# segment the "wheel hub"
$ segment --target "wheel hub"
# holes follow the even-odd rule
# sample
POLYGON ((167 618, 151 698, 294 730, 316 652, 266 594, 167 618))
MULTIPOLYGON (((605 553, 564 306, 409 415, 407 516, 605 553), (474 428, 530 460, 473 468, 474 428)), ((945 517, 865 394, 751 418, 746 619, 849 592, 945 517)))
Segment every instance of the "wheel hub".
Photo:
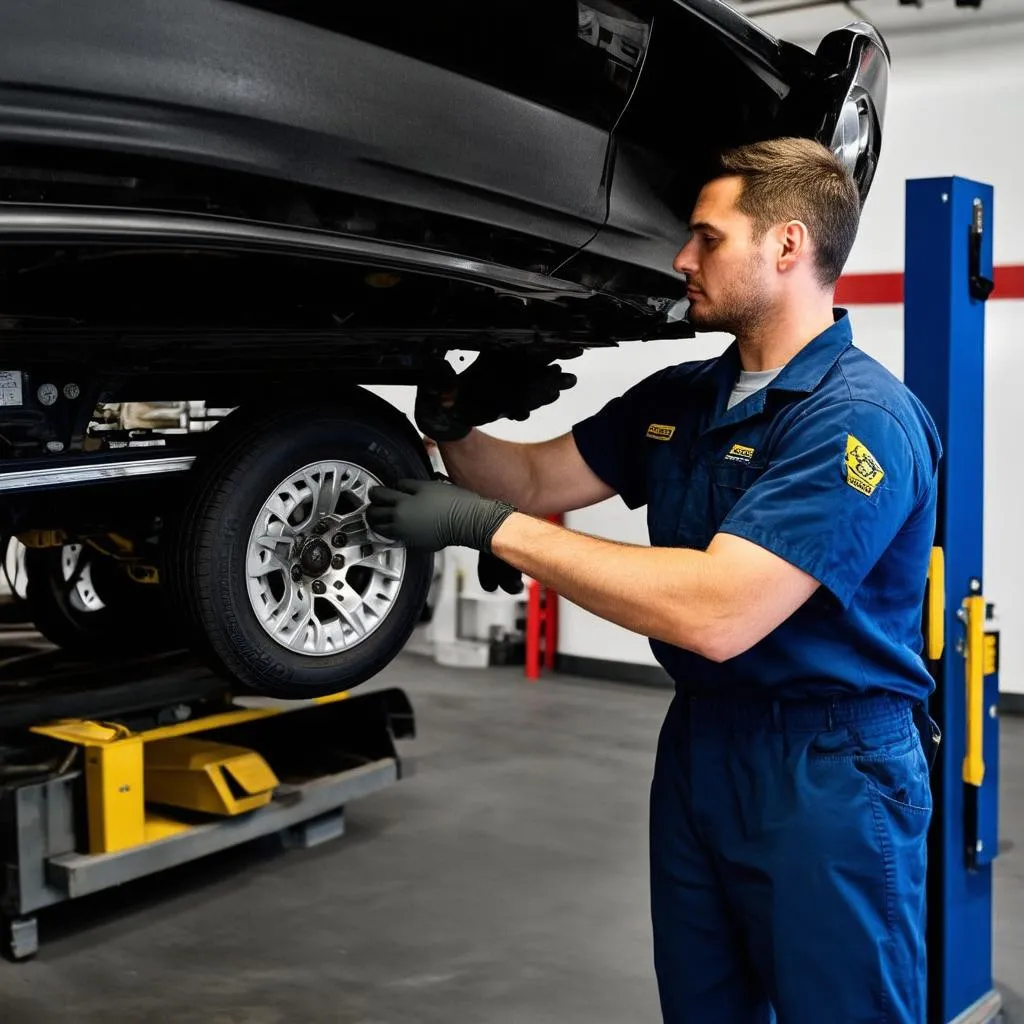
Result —
POLYGON ((319 536, 306 541, 299 552, 299 564, 304 575, 311 578, 318 578, 324 574, 331 565, 332 555, 330 547, 319 536))

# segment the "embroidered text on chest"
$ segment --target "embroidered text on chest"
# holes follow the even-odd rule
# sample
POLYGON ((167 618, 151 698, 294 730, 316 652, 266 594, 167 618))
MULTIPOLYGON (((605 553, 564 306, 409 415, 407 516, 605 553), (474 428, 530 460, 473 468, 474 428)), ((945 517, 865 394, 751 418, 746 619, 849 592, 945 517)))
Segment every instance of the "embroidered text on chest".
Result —
POLYGON ((675 426, 653 423, 647 429, 646 436, 651 439, 665 441, 671 440, 676 430, 675 426))
POLYGON ((730 449, 724 457, 725 461, 737 462, 746 464, 750 463, 755 453, 755 448, 737 443, 732 445, 730 449))

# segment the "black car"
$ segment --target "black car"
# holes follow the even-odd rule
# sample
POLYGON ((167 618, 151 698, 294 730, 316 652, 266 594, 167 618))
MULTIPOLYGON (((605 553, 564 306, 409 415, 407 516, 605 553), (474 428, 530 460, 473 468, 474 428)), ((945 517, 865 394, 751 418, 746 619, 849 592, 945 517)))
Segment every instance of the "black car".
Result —
POLYGON ((686 337, 685 283, 670 267, 708 163, 724 147, 779 135, 813 136, 841 156, 866 196, 879 155, 889 64, 886 45, 869 25, 857 23, 826 35, 815 53, 773 38, 719 0, 451 0, 401 3, 311 0, 4 0, 0 22, 0 530, 24 543, 29 605, 40 627, 61 644, 104 650, 114 645, 196 642, 228 677, 259 691, 301 697, 350 687, 383 668, 419 620, 431 576, 431 558, 383 543, 367 531, 362 512, 370 485, 431 472, 421 439, 405 417, 360 385, 417 382, 453 349, 550 360, 641 338, 686 337), (116 412, 127 404, 176 401, 185 397, 231 412, 194 430, 180 424, 129 428, 116 412))

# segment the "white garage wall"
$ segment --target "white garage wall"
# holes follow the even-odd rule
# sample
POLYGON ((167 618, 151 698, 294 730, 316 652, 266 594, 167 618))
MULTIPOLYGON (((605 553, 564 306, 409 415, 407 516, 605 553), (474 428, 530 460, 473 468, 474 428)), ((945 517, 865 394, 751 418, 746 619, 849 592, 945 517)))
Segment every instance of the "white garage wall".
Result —
MULTIPOLYGON (((883 157, 848 267, 849 272, 901 271, 904 251, 904 192, 906 179, 959 174, 995 185, 995 251, 997 264, 1024 264, 1024 189, 1019 188, 1024 91, 1024 21, 977 25, 947 16, 951 29, 887 34, 894 58, 883 157), (996 103, 1007 104, 997 115, 996 103)), ((1024 642, 1017 642, 1013 624, 1024 620, 1024 553, 1015 530, 1020 520, 1018 417, 1015 412, 1024 375, 1024 302, 991 300, 987 308, 985 582, 986 596, 996 603, 1003 630, 1001 684, 1004 691, 1024 693, 1024 642)), ((524 424, 500 423, 490 432, 512 440, 538 440, 559 434, 633 383, 667 364, 718 355, 729 339, 709 334, 695 340, 626 345, 613 351, 593 350, 566 365, 581 378, 577 387, 524 424)), ((647 641, 563 601, 560 620, 560 654, 654 666, 647 641)), ((856 343, 899 375, 903 368, 902 306, 851 307, 856 343)), ((567 525, 575 529, 627 542, 647 544, 644 510, 628 511, 618 498, 567 516, 567 525)), ((379 392, 410 415, 413 401, 409 388, 377 388, 379 392)), ((785 26, 768 27, 797 42, 795 14, 785 26)))

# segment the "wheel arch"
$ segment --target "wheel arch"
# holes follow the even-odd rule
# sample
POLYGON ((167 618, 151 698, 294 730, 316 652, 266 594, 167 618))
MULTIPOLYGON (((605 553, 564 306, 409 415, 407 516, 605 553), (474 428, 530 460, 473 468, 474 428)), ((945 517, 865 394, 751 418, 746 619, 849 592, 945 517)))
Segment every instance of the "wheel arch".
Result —
POLYGON ((430 461, 421 436, 407 417, 391 403, 360 385, 348 385, 335 389, 317 383, 311 391, 308 383, 295 380, 277 384, 273 389, 250 393, 208 436, 216 439, 215 446, 219 453, 258 427, 271 427, 274 420, 288 418, 296 411, 308 415, 319 409, 336 413, 349 412, 380 422, 397 431, 412 448, 421 454, 425 467, 430 468, 430 461))

